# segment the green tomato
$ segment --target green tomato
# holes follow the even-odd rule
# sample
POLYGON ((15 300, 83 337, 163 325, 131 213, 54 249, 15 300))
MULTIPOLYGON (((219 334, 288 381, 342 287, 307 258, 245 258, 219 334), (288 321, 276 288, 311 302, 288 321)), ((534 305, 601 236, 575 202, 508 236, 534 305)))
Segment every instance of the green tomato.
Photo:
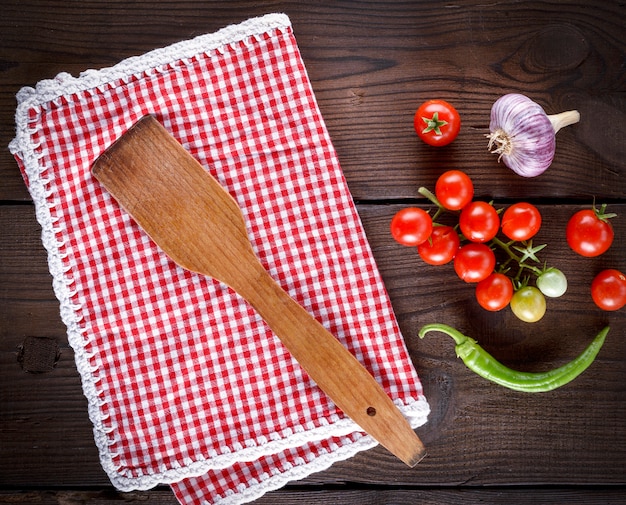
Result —
POLYGON ((540 320, 544 315, 546 311, 546 301, 544 296, 540 290, 533 286, 525 286, 514 293, 510 303, 511 311, 521 320, 525 322, 535 322, 540 320))
POLYGON ((545 296, 552 297, 560 297, 567 291, 567 280, 563 272, 555 268, 549 268, 537 278, 536 284, 539 289, 545 296))

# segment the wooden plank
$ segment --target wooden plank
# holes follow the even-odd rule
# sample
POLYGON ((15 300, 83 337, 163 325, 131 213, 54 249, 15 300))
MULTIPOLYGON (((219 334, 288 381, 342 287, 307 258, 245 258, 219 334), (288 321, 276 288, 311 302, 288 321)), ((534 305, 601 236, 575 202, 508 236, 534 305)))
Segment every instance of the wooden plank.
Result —
MULTIPOLYGON (((578 0, 567 4, 503 2, 494 5, 474 0, 457 7, 438 2, 373 2, 347 8, 330 3, 298 4, 285 9, 292 19, 302 55, 353 195, 359 200, 416 198, 419 184, 432 184, 443 168, 462 168, 501 198, 585 198, 593 194, 616 198, 624 196, 625 143, 620 127, 626 114, 622 65, 626 47, 623 32, 624 7, 616 2, 578 0), (524 92, 543 105, 550 114, 577 107, 583 116, 580 124, 559 132, 556 158, 548 176, 523 182, 487 152, 485 137, 491 104, 504 92, 524 92), (459 108, 464 123, 458 140, 446 149, 433 149, 420 143, 413 132, 412 115, 421 101, 434 97, 447 98, 459 108)), ((107 67, 124 58, 267 12, 268 6, 246 4, 245 9, 212 3, 179 3, 172 12, 166 2, 116 2, 79 4, 30 0, 5 4, 0 34, 0 59, 3 63, 0 96, 0 136, 5 146, 13 135, 14 96, 19 88, 64 71, 77 75, 82 69, 107 67)), ((11 155, 5 150, 0 153, 0 199, 23 200, 28 198, 11 155)))
MULTIPOLYGON (((427 425, 417 431, 428 448, 428 456, 414 469, 407 469, 385 450, 375 449, 306 479, 308 483, 353 483, 410 485, 486 485, 625 484, 623 470, 626 466, 626 407, 622 399, 626 391, 626 371, 623 366, 626 319, 624 312, 605 313, 593 307, 587 290, 594 271, 608 266, 626 270, 622 252, 626 246, 626 219, 615 218, 616 242, 606 255, 593 260, 575 256, 564 242, 551 239, 544 258, 567 273, 571 286, 563 299, 550 301, 545 319, 529 326, 506 313, 488 314, 474 304, 472 288, 456 278, 450 265, 435 267, 425 266, 412 249, 396 245, 389 236, 388 223, 399 206, 360 205, 359 210, 411 354, 433 410, 427 425), (532 370, 553 368, 576 356, 606 322, 613 326, 603 350, 591 368, 568 386, 546 394, 519 394, 491 384, 468 371, 454 355, 452 342, 434 334, 421 341, 415 335, 422 324, 437 321, 448 322, 475 338, 508 366, 532 370)), ((0 246, 0 448, 0 486, 108 485, 107 478, 99 466, 78 376, 57 314, 52 314, 55 304, 43 249, 34 245, 40 235, 31 206, 0 206, 0 228, 5 234, 0 246), (62 354, 52 373, 27 375, 17 363, 19 347, 27 336, 54 338, 62 354), (45 315, 37 316, 43 303, 47 307, 45 315)), ((541 206, 545 221, 537 241, 557 236, 576 206, 541 206)), ((626 216, 626 204, 612 206, 620 216, 626 216)))
MULTIPOLYGON (((312 503, 320 505, 377 505, 382 504, 407 505, 462 505, 477 503, 488 505, 501 505, 505 503, 513 503, 517 505, 552 505, 558 503, 566 503, 570 505, 589 505, 595 503, 606 505, 623 505, 623 490, 615 488, 596 488, 574 487, 550 489, 523 488, 503 489, 390 489, 354 489, 320 488, 304 486, 288 487, 272 492, 255 501, 255 505, 308 505, 312 503)), ((51 505, 80 503, 87 505, 118 505, 122 503, 148 503, 152 505, 179 505, 169 488, 160 487, 151 491, 123 493, 110 490, 49 490, 25 492, 0 492, 0 503, 51 505)))

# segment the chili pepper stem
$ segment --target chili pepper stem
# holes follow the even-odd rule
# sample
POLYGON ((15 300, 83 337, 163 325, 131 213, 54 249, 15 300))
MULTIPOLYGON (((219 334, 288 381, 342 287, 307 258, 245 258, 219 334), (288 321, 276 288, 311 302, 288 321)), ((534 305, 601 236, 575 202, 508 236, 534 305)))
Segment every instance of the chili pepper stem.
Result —
POLYGON ((580 113, 576 110, 570 110, 572 111, 567 111, 557 114, 552 115, 548 115, 548 119, 549 119, 552 125, 555 134, 562 128, 580 122, 580 113))
POLYGON ((450 326, 443 323, 433 323, 422 326, 418 333, 419 338, 423 339, 426 333, 433 331, 438 331, 442 332, 446 334, 454 339, 456 345, 461 345, 467 341, 468 337, 463 334, 458 330, 450 326))

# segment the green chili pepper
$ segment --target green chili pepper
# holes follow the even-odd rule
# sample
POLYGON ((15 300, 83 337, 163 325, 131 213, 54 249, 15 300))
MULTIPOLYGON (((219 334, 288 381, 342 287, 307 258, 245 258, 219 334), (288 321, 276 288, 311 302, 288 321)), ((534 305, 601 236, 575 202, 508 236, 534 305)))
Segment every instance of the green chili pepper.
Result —
POLYGON ((573 380, 591 365, 603 344, 609 330, 608 326, 601 330, 588 347, 576 358, 570 362, 560 367, 550 371, 538 373, 516 371, 509 368, 499 362, 482 348, 475 340, 464 335, 456 329, 442 323, 434 323, 423 326, 419 332, 419 337, 423 338, 429 331, 438 331, 446 334, 453 338, 456 344, 455 350, 457 357, 461 358, 468 368, 484 378, 510 389, 526 392, 543 392, 555 389, 573 380))

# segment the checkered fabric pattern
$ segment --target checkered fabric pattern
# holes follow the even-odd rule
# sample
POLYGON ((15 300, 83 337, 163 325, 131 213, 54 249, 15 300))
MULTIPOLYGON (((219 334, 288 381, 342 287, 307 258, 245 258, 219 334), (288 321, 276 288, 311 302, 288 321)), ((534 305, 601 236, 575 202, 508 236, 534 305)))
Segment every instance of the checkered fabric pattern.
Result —
POLYGON ((211 279, 184 270, 168 259, 89 173, 94 159, 144 114, 153 114, 236 199, 243 211, 255 251, 272 276, 352 352, 376 378, 416 428, 425 422, 429 408, 410 360, 302 62, 289 19, 283 14, 271 14, 120 62, 112 68, 87 71, 75 78, 65 73, 18 93, 17 136, 10 145, 34 200, 55 288, 83 384, 102 464, 113 484, 121 490, 144 489, 168 482, 182 504, 242 503, 376 445, 315 386, 252 308, 228 288, 211 279))

